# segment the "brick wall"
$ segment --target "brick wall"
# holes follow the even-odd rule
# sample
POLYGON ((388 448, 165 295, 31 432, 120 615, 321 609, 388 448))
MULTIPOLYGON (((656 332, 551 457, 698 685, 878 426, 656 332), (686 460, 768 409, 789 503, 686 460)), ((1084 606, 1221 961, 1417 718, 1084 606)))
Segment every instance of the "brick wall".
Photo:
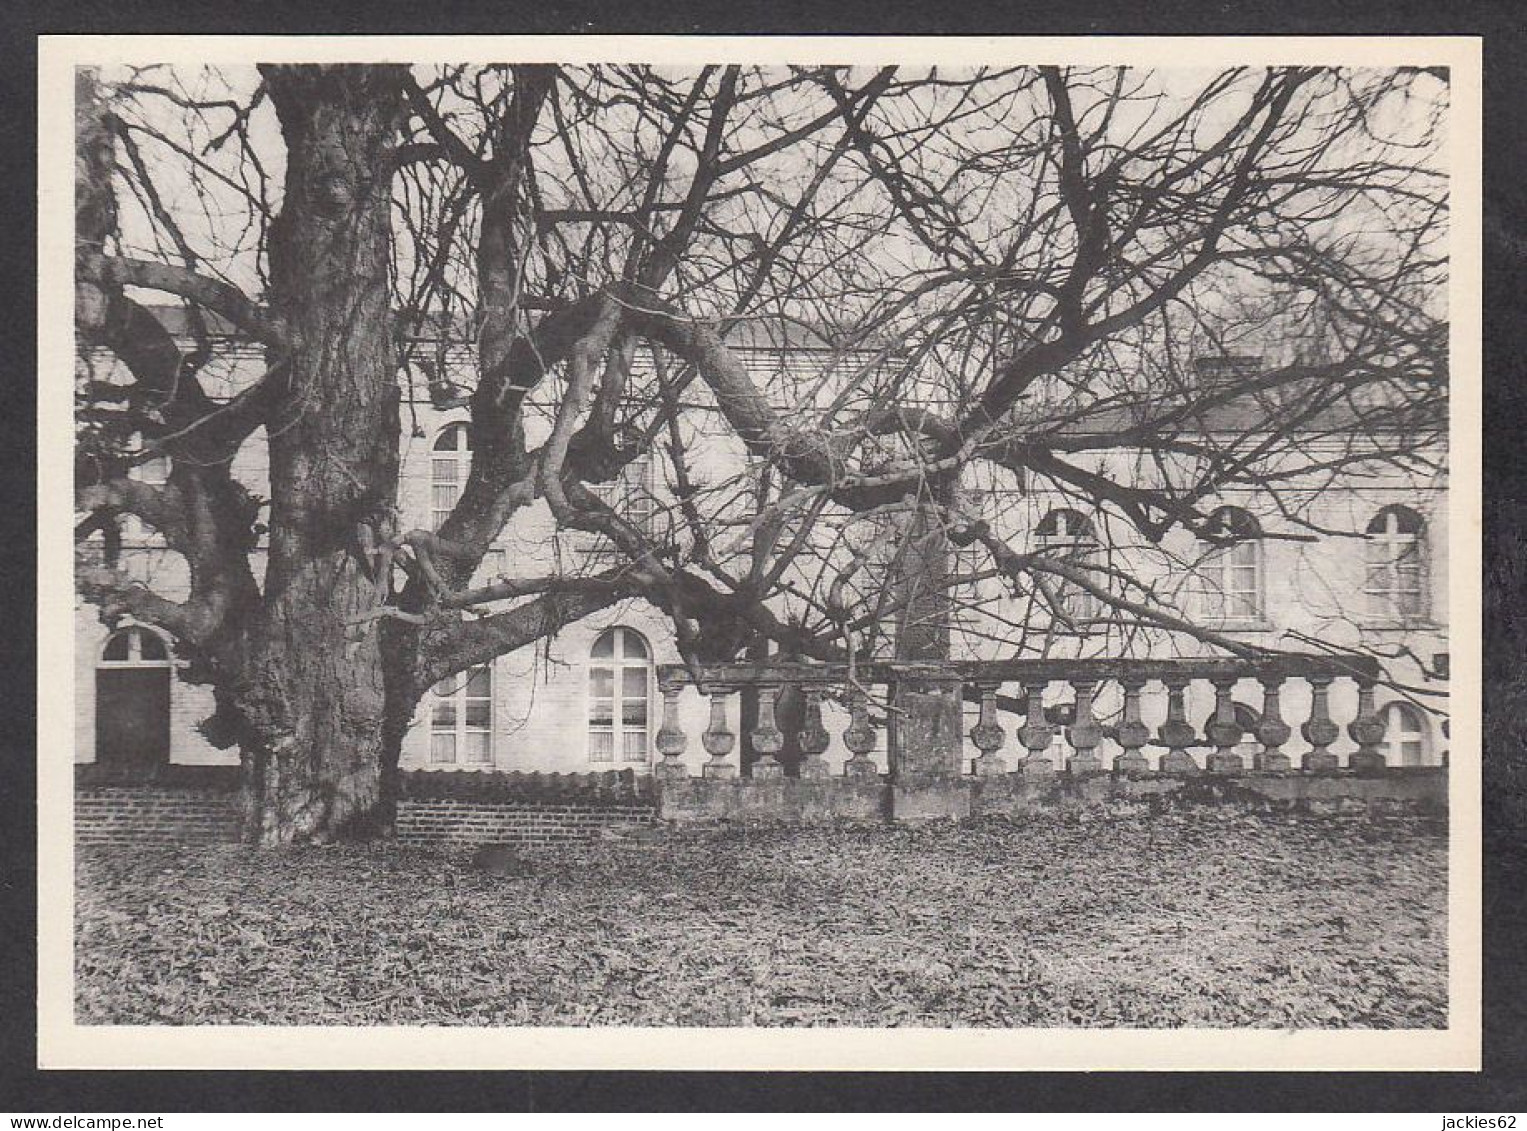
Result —
MULTIPOLYGON (((486 843, 545 845, 592 840, 608 826, 629 828, 652 823, 655 811, 647 782, 630 774, 560 775, 405 773, 396 824, 397 842, 417 846, 474 846, 486 843)), ((235 767, 160 766, 158 781, 133 783, 88 763, 76 767, 75 814, 76 843, 83 845, 187 845, 238 842, 239 836, 235 767)))
POLYGON ((595 839, 605 827, 631 828, 653 822, 655 810, 648 806, 579 805, 554 805, 531 803, 480 803, 449 799, 398 802, 396 837, 400 844, 420 846, 473 846, 489 843, 506 843, 528 846, 547 846, 595 839))
POLYGON ((151 786, 125 787, 83 787, 76 790, 74 807, 76 844, 86 845, 158 845, 232 843, 239 840, 239 816, 235 797, 227 793, 213 790, 151 786))
MULTIPOLYGON (((896 791, 882 778, 760 781, 749 779, 690 779, 661 783, 654 799, 645 792, 608 801, 589 789, 579 800, 566 780, 543 784, 549 798, 561 790, 562 799, 524 800, 450 795, 468 787, 435 774, 428 783, 406 774, 405 789, 414 792, 397 802, 396 841, 409 846, 463 848, 493 843, 544 847, 597 839, 605 829, 633 830, 662 818, 681 822, 756 821, 814 824, 845 820, 879 820, 893 812, 905 819, 1003 814, 1017 819, 1029 812, 1090 806, 1178 804, 1243 805, 1317 814, 1359 812, 1377 816, 1393 812, 1447 813, 1447 777, 1445 769, 1391 769, 1375 775, 1301 773, 1117 778, 1106 773, 1079 780, 1062 774, 1041 782, 1017 777, 957 778, 914 792, 896 791)), ((76 842, 83 845, 163 845, 237 842, 239 832, 236 799, 228 790, 167 785, 120 786, 79 783, 75 795, 76 842)), ((520 775, 460 775, 493 780, 497 791, 524 791, 520 775)))

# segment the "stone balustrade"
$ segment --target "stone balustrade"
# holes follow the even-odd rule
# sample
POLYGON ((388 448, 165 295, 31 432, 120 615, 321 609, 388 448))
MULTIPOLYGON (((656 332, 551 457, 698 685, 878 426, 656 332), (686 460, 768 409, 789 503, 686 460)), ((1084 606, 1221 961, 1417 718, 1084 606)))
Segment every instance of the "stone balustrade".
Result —
POLYGON ((965 661, 848 665, 788 663, 663 666, 658 674, 664 702, 655 773, 661 782, 691 777, 678 700, 688 686, 710 698, 710 722, 699 738, 708 757, 700 776, 716 780, 738 777, 737 736, 730 728, 727 700, 748 688, 757 690, 757 721, 751 732, 752 780, 780 779, 785 771, 777 756, 786 743, 775 712, 778 696, 788 684, 801 690, 805 717, 797 738, 801 779, 828 778, 831 736, 824 721, 824 704, 831 702, 848 721, 841 731, 843 776, 869 781, 886 772, 892 781, 955 776, 1040 778, 1057 773, 1074 775, 1226 774, 1348 770, 1366 774, 1384 769, 1384 725, 1374 709, 1380 667, 1372 659, 1282 654, 1266 659, 1054 660, 965 661), (1354 710, 1344 724, 1332 716, 1332 686, 1355 687, 1354 710), (882 767, 873 759, 881 720, 889 720, 889 765, 882 767), (1355 746, 1344 763, 1331 749, 1345 733, 1355 746), (1285 748, 1297 733, 1301 740, 1297 767, 1285 748), (976 715, 967 732, 960 721, 968 704, 976 715), (920 726, 908 719, 932 703, 920 726), (1055 704, 1055 693, 1068 688, 1070 702, 1055 704), (1157 721, 1148 723, 1144 704, 1149 699, 1157 721), (1288 717, 1295 698, 1301 706, 1299 719, 1288 717), (1003 713, 1023 724, 1003 726, 1003 713), (917 695, 899 695, 904 687, 917 687, 917 695), (1106 766, 1102 750, 1106 743, 1112 759, 1106 766))

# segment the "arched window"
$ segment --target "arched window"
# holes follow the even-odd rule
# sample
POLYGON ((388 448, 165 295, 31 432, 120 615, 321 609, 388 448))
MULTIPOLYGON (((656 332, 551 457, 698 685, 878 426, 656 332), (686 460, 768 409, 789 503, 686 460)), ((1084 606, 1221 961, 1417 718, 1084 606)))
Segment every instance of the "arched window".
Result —
POLYGON ((1425 720, 1421 712, 1413 706, 1403 703, 1390 703, 1380 711, 1380 716, 1386 726, 1383 751, 1389 765, 1415 766, 1426 764, 1427 730, 1425 720))
POLYGON ((126 627, 110 635, 102 650, 95 675, 95 718, 96 762, 119 769, 144 770, 170 762, 171 652, 162 637, 142 627, 126 627))
POLYGON ((1365 591, 1371 616, 1388 621, 1408 621, 1420 617, 1424 611, 1424 550, 1423 546, 1424 522, 1416 512, 1403 506, 1388 506, 1379 511, 1367 526, 1365 591))
POLYGON ((492 763, 492 665, 483 664, 446 678, 431 688, 430 716, 431 734, 430 761, 439 764, 474 763, 492 763))
POLYGON ((593 644, 589 664, 588 741, 590 762, 597 763, 649 761, 650 741, 651 656, 647 642, 640 634, 630 628, 614 627, 604 631, 593 644))
POLYGON ((451 423, 439 433, 433 446, 432 459, 432 490, 431 494, 432 528, 438 530, 455 506, 470 469, 473 448, 471 428, 465 423, 451 423))
MULTIPOLYGON (((1084 568, 1095 561, 1099 545, 1093 525, 1087 517, 1072 509, 1062 508, 1048 512, 1036 528, 1037 547, 1041 552, 1082 568, 1096 585, 1102 580, 1084 568)), ((1097 617, 1100 612, 1099 601, 1092 593, 1053 574, 1045 579, 1060 603, 1060 611, 1074 620, 1081 621, 1097 617)))
POLYGON ((120 666, 133 667, 170 667, 170 654, 164 640, 152 631, 138 627, 129 627, 117 631, 110 636, 102 649, 100 667, 120 666))
POLYGON ((1203 536, 1210 547, 1200 560, 1199 573, 1203 585, 1204 611, 1206 617, 1229 623, 1259 622, 1264 616, 1261 531, 1256 519, 1246 511, 1238 507, 1224 506, 1213 511, 1203 536))

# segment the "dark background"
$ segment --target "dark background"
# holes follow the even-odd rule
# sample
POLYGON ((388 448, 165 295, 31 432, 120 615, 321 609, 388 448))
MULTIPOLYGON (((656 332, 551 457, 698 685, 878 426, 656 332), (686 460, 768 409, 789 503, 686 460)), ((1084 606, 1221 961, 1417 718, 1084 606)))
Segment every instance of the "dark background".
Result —
POLYGON ((1518 0, 1389 0, 1205 2, 1181 0, 949 4, 851 0, 622 0, 618 3, 346 0, 230 4, 193 0, 58 3, 2 0, 0 15, 0 151, 5 157, 0 204, 0 467, 0 592, 8 606, 0 658, 0 889, 0 1111, 29 1112, 704 1110, 1167 1110, 1512 1112, 1527 1108, 1527 681, 1527 383, 1527 96, 1527 20, 1518 0), (36 757, 69 758, 67 750, 35 750, 35 333, 36 35, 50 33, 483 34, 571 32, 626 33, 972 35, 1198 34, 1481 35, 1485 54, 1485 473, 1484 1072, 1473 1073, 974 1073, 952 1074, 544 1073, 36 1072, 35 1067, 36 757))

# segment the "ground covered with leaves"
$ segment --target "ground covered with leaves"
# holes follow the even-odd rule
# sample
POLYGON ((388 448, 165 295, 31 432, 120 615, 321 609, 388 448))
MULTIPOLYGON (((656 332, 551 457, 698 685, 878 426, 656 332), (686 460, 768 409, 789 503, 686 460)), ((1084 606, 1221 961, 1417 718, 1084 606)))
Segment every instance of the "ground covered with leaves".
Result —
POLYGON ((262 852, 238 847, 79 851, 76 954, 77 1012, 81 1023, 272 1024, 1403 1027, 1446 1025, 1446 830, 1411 818, 1382 822, 1287 817, 1206 809, 1117 819, 1050 816, 1031 821, 666 833, 651 844, 600 843, 523 854, 508 877, 473 870, 469 857, 377 845, 262 852))

